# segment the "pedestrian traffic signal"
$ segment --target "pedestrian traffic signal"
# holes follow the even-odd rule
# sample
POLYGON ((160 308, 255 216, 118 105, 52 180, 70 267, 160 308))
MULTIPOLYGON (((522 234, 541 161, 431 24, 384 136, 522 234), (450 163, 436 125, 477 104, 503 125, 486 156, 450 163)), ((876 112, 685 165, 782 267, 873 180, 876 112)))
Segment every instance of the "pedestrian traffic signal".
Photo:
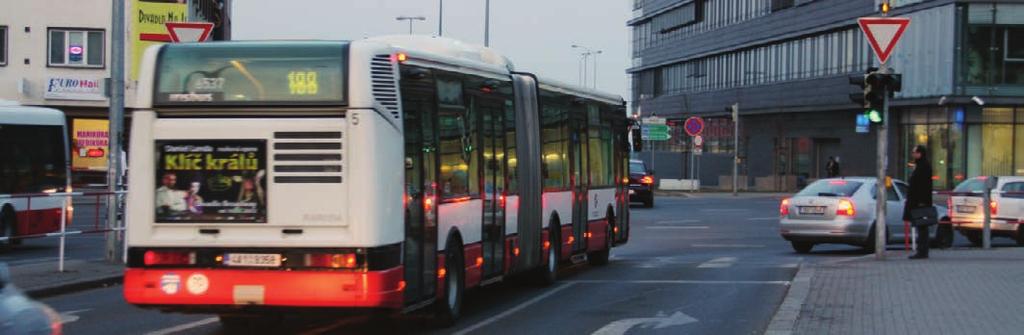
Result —
POLYGON ((864 107, 869 110, 874 109, 882 109, 886 93, 886 87, 887 79, 886 75, 878 72, 873 72, 865 75, 864 102, 865 102, 864 107))

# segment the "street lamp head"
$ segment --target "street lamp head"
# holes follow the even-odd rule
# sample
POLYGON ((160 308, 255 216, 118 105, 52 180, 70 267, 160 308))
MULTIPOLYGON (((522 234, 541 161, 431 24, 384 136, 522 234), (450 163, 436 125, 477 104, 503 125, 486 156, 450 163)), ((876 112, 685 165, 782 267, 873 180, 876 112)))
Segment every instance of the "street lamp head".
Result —
POLYGON ((974 96, 970 99, 974 102, 980 106, 984 106, 986 102, 977 96, 974 96))

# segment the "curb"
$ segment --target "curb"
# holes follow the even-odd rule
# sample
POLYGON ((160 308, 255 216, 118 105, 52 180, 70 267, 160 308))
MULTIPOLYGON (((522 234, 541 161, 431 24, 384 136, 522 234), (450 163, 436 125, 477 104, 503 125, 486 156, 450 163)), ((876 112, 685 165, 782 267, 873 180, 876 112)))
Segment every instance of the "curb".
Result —
POLYGON ((795 324, 799 316, 802 306, 808 295, 810 290, 810 283, 815 271, 816 266, 801 262, 799 269, 793 280, 792 280, 782 304, 778 308, 767 329, 764 333, 766 335, 792 335, 795 328, 795 324))
POLYGON ((123 274, 118 274, 81 281, 72 282, 22 290, 25 294, 34 299, 40 299, 65 294, 78 292, 96 288, 109 286, 123 282, 123 274))

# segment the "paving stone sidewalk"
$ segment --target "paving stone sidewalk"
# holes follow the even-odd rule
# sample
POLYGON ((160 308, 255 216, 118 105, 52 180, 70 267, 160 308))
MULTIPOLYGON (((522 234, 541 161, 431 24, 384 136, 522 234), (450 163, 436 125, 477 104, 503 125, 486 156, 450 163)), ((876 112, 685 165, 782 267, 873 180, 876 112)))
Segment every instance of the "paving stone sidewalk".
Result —
POLYGON ((968 249, 934 250, 929 260, 908 260, 905 252, 889 252, 887 261, 877 261, 870 257, 861 258, 848 262, 814 265, 808 290, 792 329, 794 334, 1024 334, 1024 265, 1024 248, 1006 248, 991 250, 968 249))

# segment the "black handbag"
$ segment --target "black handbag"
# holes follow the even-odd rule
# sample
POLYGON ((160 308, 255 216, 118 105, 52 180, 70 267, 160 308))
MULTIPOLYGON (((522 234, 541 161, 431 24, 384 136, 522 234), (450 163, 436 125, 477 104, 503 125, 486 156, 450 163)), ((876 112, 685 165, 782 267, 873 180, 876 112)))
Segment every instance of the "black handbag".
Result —
POLYGON ((916 227, 925 226, 929 226, 933 225, 938 224, 938 212, 934 206, 928 206, 930 207, 915 208, 911 209, 910 218, 911 216, 911 224, 916 227))

